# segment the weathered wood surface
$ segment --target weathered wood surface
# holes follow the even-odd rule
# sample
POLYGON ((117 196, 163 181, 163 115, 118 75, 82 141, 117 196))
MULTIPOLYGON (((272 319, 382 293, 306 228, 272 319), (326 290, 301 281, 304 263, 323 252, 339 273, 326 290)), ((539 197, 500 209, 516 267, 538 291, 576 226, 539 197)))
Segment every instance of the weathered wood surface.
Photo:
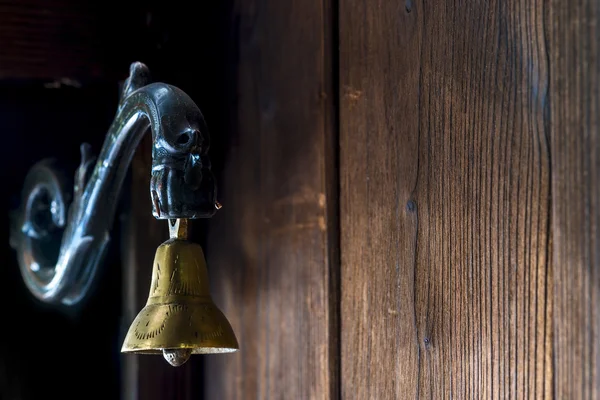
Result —
POLYGON ((553 0, 551 9, 552 23, 550 30, 551 81, 552 191, 552 216, 555 280, 554 304, 555 326, 555 365, 556 399, 600 399, 600 231, 600 120, 600 71, 598 39, 600 35, 600 4, 590 0, 578 0, 567 3, 553 0))
POLYGON ((330 2, 313 1, 295 2, 269 0, 259 2, 238 2, 232 17, 234 41, 239 47, 232 62, 236 67, 232 77, 236 82, 231 98, 231 139, 227 147, 227 159, 220 178, 222 189, 219 197, 224 207, 211 221, 207 250, 208 266, 215 301, 231 322, 242 348, 237 354, 207 356, 206 373, 206 399, 283 399, 336 398, 339 385, 337 377, 338 297, 336 285, 339 266, 336 261, 337 207, 333 114, 331 23, 330 2))
POLYGON ((341 277, 341 390, 343 399, 480 398, 549 398, 553 391, 551 242, 549 76, 546 9, 543 1, 423 2, 341 0, 340 9, 341 277))

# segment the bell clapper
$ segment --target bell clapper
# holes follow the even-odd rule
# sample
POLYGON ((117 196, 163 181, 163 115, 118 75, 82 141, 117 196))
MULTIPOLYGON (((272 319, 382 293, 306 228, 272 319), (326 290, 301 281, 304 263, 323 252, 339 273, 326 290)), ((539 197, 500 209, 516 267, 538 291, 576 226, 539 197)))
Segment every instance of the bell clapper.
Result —
POLYGON ((175 367, 181 366, 187 362, 191 355, 193 349, 185 348, 180 349, 163 349, 163 356, 166 361, 171 365, 175 367))

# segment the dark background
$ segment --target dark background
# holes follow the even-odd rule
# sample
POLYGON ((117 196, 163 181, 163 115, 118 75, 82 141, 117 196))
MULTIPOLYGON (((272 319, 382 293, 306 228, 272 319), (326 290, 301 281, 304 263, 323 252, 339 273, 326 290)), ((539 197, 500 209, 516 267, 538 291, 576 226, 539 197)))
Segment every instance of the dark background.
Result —
MULTIPOLYGON (((97 155, 116 109, 119 83, 126 78, 130 62, 141 61, 149 66, 154 79, 179 86, 197 102, 204 114, 212 134, 212 159, 217 178, 222 167, 229 121, 226 104, 235 100, 230 94, 235 86, 228 66, 233 62, 229 45, 228 1, 206 2, 191 6, 182 1, 156 2, 121 1, 117 8, 105 2, 52 1, 0 1, 0 129, 2 141, 0 160, 2 191, 0 201, 1 249, 4 262, 0 266, 0 303, 3 311, 0 315, 0 399, 78 398, 92 390, 94 397, 112 399, 120 397, 120 359, 121 335, 126 326, 121 326, 121 274, 120 221, 127 217, 127 207, 122 204, 112 232, 111 246, 97 286, 89 300, 77 312, 60 310, 43 305, 32 298, 22 282, 13 250, 9 246, 9 211, 18 206, 23 181, 28 170, 35 162, 48 157, 57 158, 71 177, 79 161, 79 144, 89 141, 97 155)), ((200 220, 194 228, 195 239, 203 244, 207 223, 200 220)), ((125 183, 123 199, 128 197, 125 183)))

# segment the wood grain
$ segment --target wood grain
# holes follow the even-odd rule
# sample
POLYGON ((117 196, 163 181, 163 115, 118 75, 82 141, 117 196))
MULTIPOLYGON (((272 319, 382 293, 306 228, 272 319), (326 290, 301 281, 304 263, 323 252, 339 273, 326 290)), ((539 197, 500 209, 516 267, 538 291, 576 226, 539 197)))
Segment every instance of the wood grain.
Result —
POLYGON ((341 390, 343 399, 478 398, 543 398, 552 396, 552 284, 550 218, 549 68, 544 3, 540 1, 424 2, 340 0, 340 13, 341 277, 341 390))
POLYGON ((600 399, 600 234, 597 229, 600 225, 600 145, 598 116, 600 112, 600 70, 598 40, 600 33, 600 5, 595 1, 580 0, 567 3, 553 0, 551 10, 551 82, 552 188, 552 205, 555 281, 555 351, 556 399, 600 399))
POLYGON ((208 265, 215 302, 229 318, 242 348, 235 354, 206 356, 206 399, 325 399, 338 397, 337 362, 338 314, 336 244, 337 226, 337 204, 333 118, 333 101, 331 57, 331 2, 310 0, 302 2, 267 0, 237 2, 232 19, 236 60, 232 60, 234 85, 230 98, 231 122, 228 128, 232 136, 227 147, 227 158, 220 179, 222 186, 219 197, 224 207, 211 221, 207 250, 208 265))

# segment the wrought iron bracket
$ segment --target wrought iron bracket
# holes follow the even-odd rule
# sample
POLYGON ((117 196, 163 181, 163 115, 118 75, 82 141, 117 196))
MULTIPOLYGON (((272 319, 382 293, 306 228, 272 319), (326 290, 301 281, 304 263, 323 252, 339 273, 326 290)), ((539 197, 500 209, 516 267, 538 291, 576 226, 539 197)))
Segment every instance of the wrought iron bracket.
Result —
POLYGON ((138 62, 131 65, 130 74, 123 86, 117 111, 98 157, 93 157, 88 144, 81 145, 81 163, 75 174, 74 184, 72 188, 54 160, 42 160, 32 167, 25 180, 20 207, 11 219, 11 245, 16 251, 21 273, 27 287, 35 297, 44 302, 72 306, 81 302, 87 295, 106 251, 121 189, 136 148, 147 131, 152 133, 152 165, 149 195, 152 201, 152 213, 156 219, 190 219, 211 217, 219 207, 216 197, 216 185, 208 155, 209 135, 202 113, 188 95, 176 87, 163 83, 151 83, 149 69, 143 64, 138 62))

